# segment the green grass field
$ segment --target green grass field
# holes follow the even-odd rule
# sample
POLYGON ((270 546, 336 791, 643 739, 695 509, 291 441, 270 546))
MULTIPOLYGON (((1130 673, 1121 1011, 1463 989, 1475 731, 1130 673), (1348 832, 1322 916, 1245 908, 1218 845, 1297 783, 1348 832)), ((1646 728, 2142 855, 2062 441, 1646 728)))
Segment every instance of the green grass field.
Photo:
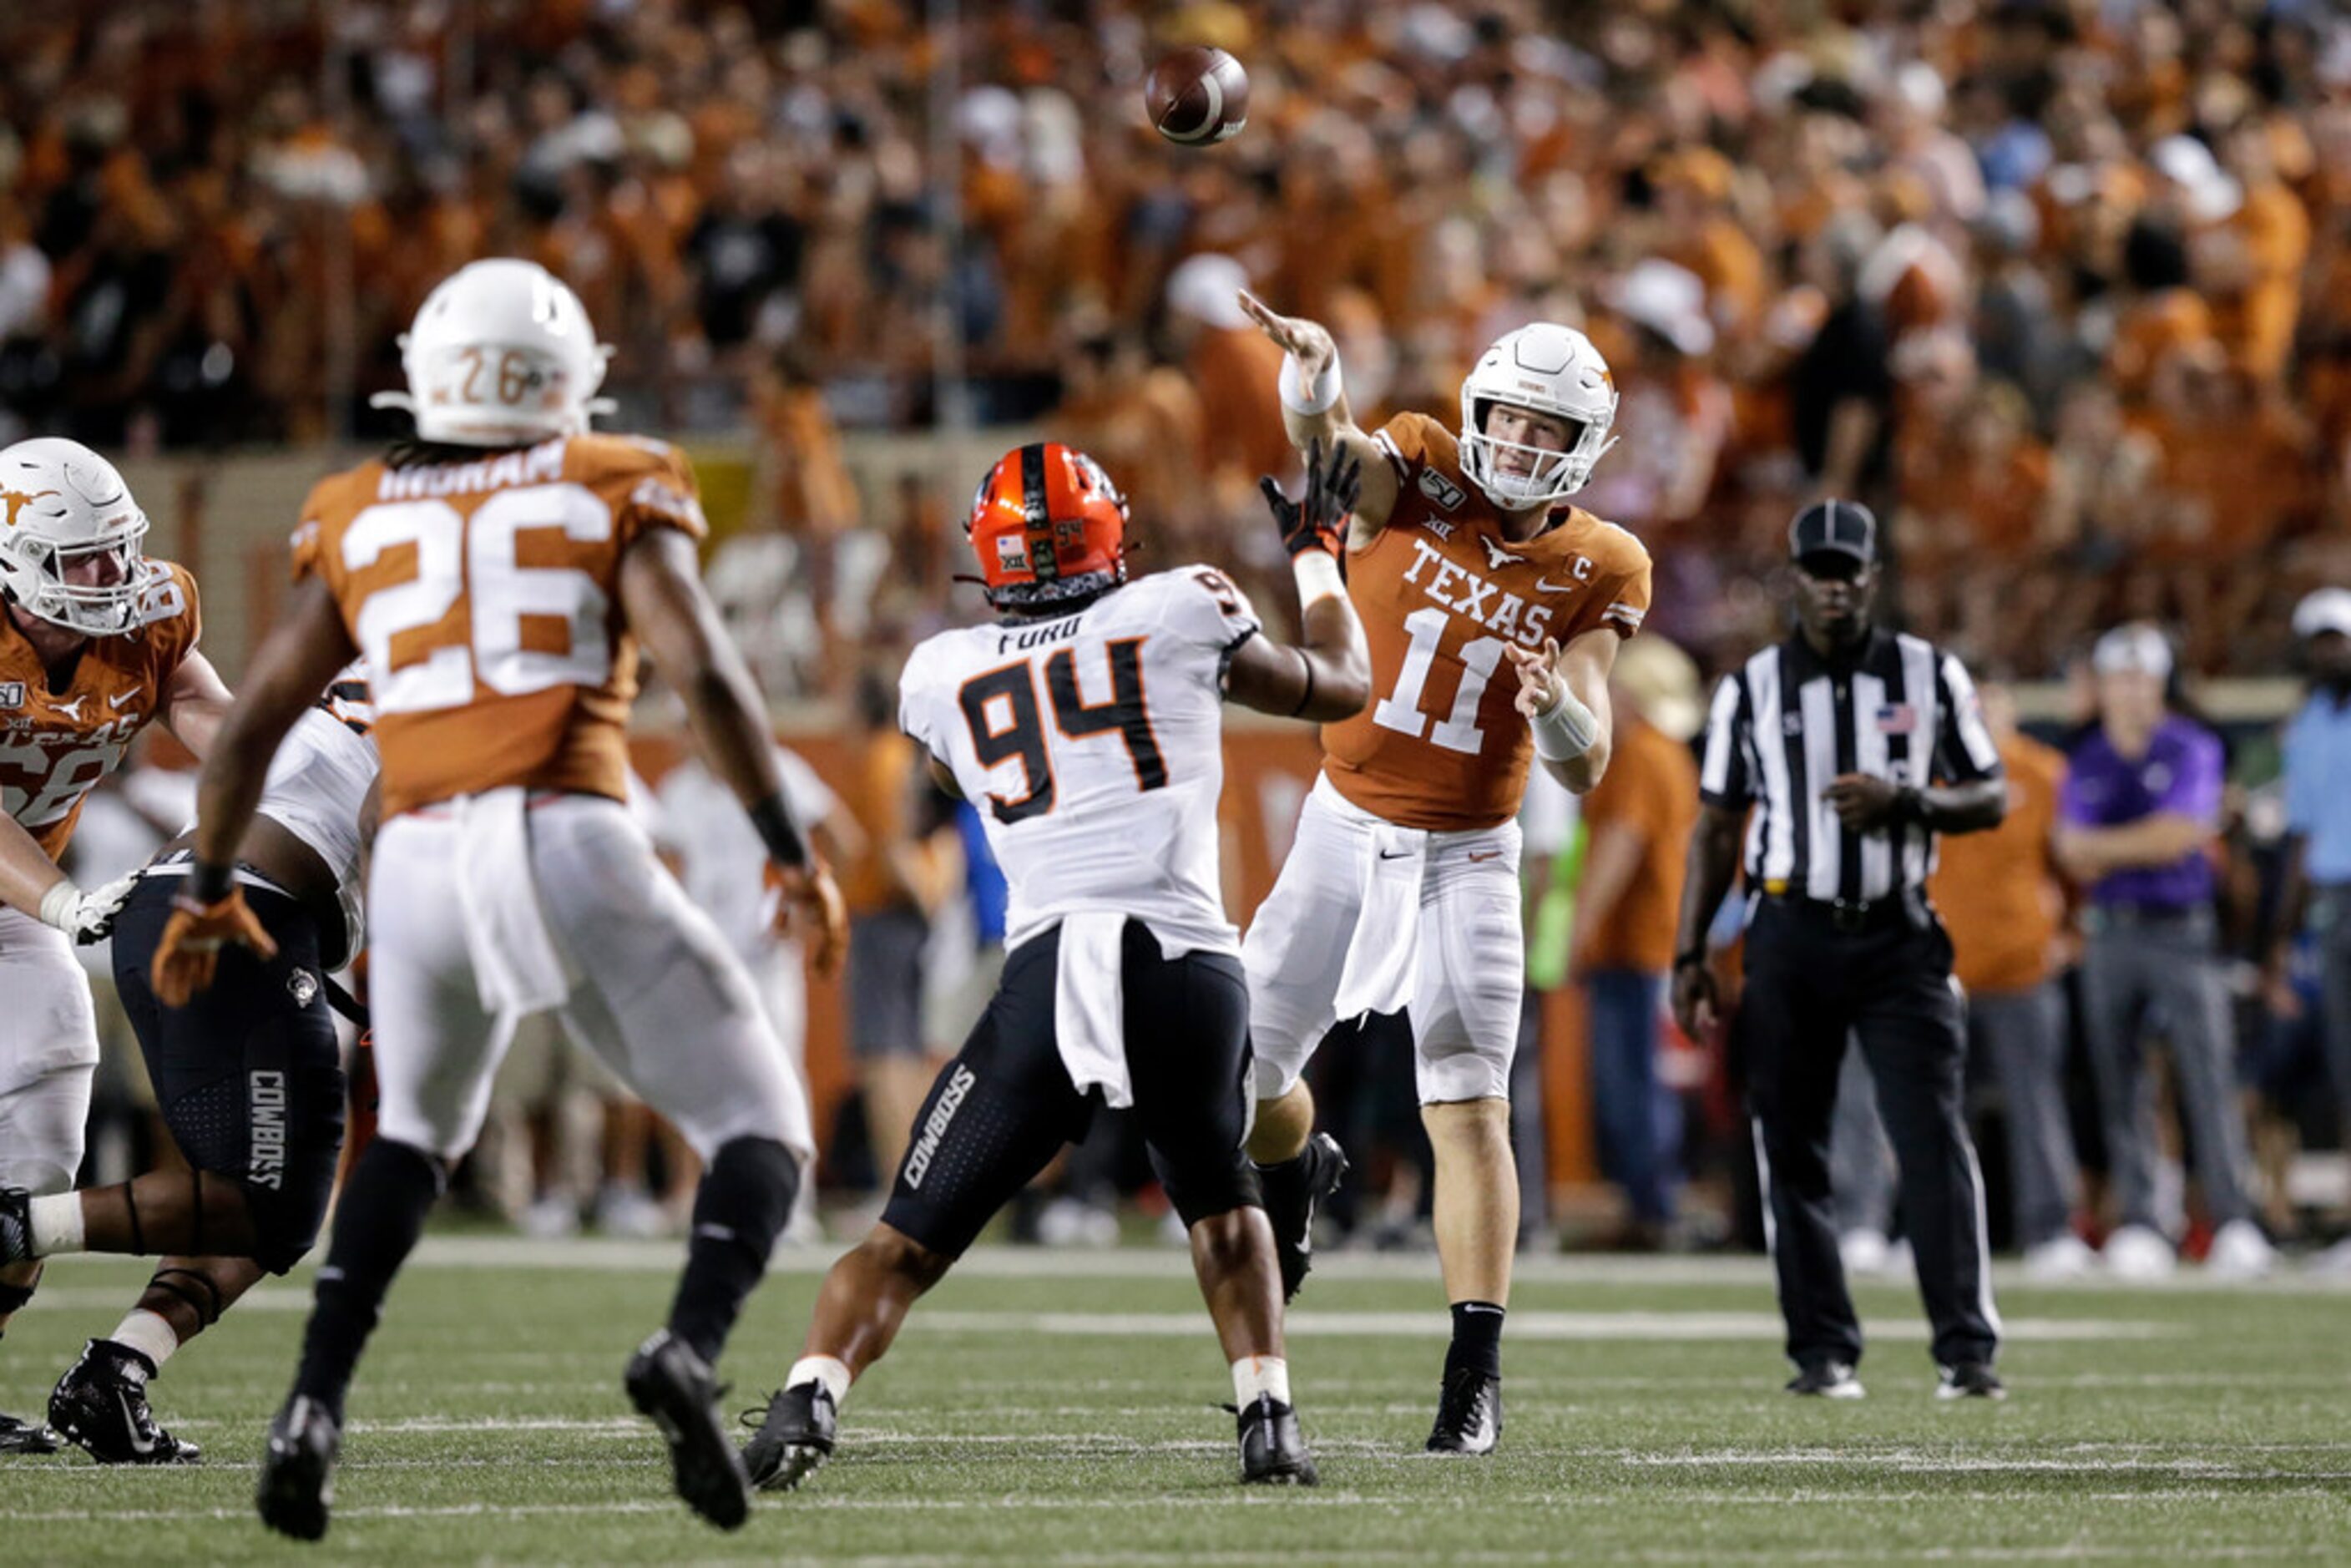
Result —
MULTIPOLYGON (((1124 1563, 1518 1562, 1746 1563, 2351 1560, 2351 1293, 2295 1287, 2003 1290, 2013 1397, 2004 1405, 1937 1403, 1914 1295, 1893 1286, 1865 1289, 1868 1399, 1850 1405, 1785 1398, 1768 1276, 1761 1260, 1631 1262, 1548 1258, 1528 1265, 1512 1305, 1503 1451, 1490 1461, 1431 1459, 1417 1451, 1432 1409, 1445 1322, 1430 1259, 1326 1258, 1292 1319, 1292 1372, 1324 1479, 1319 1491, 1243 1492, 1235 1483, 1228 1382, 1179 1255, 1142 1249, 1081 1256, 984 1249, 920 1309, 892 1358, 861 1385, 844 1417, 842 1453, 799 1495, 765 1499, 739 1534, 711 1531, 672 1499, 663 1450, 618 1391, 624 1359, 666 1306, 674 1247, 436 1238, 401 1281, 352 1401, 334 1528, 321 1548, 297 1548, 262 1531, 249 1508, 256 1448, 289 1375, 308 1290, 301 1276, 266 1288, 171 1367, 155 1390, 159 1416, 209 1450, 199 1469, 99 1470, 77 1455, 5 1462, 0 1501, 8 1562, 673 1562, 726 1560, 927 1563, 970 1558, 1124 1563)), ((86 1334, 108 1330, 144 1274, 135 1264, 64 1260, 0 1349, 0 1407, 30 1414, 86 1334)), ((726 1369, 747 1407, 792 1357, 823 1258, 786 1258, 746 1317, 726 1369)))

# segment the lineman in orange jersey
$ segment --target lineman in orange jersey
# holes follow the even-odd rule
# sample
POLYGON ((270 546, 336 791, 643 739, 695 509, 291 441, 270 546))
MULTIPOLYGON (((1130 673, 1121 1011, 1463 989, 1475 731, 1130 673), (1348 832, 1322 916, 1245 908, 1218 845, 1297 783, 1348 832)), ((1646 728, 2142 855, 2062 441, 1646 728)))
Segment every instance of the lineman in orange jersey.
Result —
POLYGON ((370 872, 371 996, 381 1097, 378 1134, 342 1193, 293 1390, 270 1429, 256 1499, 264 1521, 287 1535, 315 1540, 327 1530, 346 1391, 383 1298, 454 1162, 477 1136, 495 1071, 521 1016, 556 1009, 569 1033, 679 1128, 705 1163, 686 1263, 667 1325, 643 1343, 626 1371, 626 1390, 668 1441, 678 1493, 713 1524, 734 1529, 748 1515, 746 1473, 716 1409, 715 1362, 789 1213, 812 1144, 806 1097, 732 949, 666 873, 626 806, 625 727, 641 639, 687 706, 706 758, 759 829, 782 900, 815 912, 821 968, 842 934, 840 896, 785 806, 761 700, 698 580, 695 544, 705 527, 689 464, 664 444, 586 433, 605 356, 575 295, 535 263, 472 263, 433 291, 402 346, 418 438, 315 488, 294 541, 297 588, 287 617, 262 646, 201 783, 193 873, 155 953, 155 993, 172 1006, 208 983, 224 942, 271 948, 230 873, 277 741, 355 652, 372 675, 383 816, 370 872))
MULTIPOLYGON (((117 766, 141 729, 157 719, 200 757, 209 748, 231 696, 196 645, 200 623, 194 580, 182 567, 142 557, 148 523, 118 472, 101 456, 72 441, 43 437, 0 450, 0 1229, 28 1197, 68 1191, 80 1165, 92 1074, 100 1054, 87 977, 71 953, 74 943, 103 937, 132 879, 85 893, 58 866, 89 789, 117 766)), ((0 1331, 32 1296, 42 1265, 23 1260, 0 1268, 0 1331)), ((0 1452, 53 1452, 57 1442, 44 1426, 0 1415, 0 1452)), ((0 1237, 0 1258, 25 1259, 30 1249, 0 1237)))
POLYGON ((1292 444, 1332 443, 1363 457, 1362 494, 1348 537, 1346 590, 1365 626, 1374 703, 1358 716, 1323 727, 1323 771, 1302 810, 1291 853, 1245 938, 1259 1105, 1251 1144, 1290 1291, 1306 1272, 1312 1207, 1346 1169, 1335 1141, 1312 1132, 1313 1103, 1299 1075, 1334 1022, 1403 1010, 1415 1037, 1417 1090, 1436 1160, 1434 1223, 1454 1330, 1429 1450, 1477 1454, 1492 1450, 1501 1427, 1499 1341, 1520 1206, 1509 1138, 1508 1087, 1524 986, 1517 814, 1531 755, 1578 794, 1597 783, 1610 754, 1607 680, 1619 640, 1636 632, 1650 598, 1650 560, 1633 535, 1567 504, 1607 446, 1617 397, 1605 363, 1581 332, 1548 322, 1519 329, 1492 344, 1463 385, 1459 435, 1423 414, 1400 414, 1374 434, 1352 421, 1331 334, 1317 322, 1279 316, 1244 292, 1241 305, 1286 354, 1280 388, 1292 444))

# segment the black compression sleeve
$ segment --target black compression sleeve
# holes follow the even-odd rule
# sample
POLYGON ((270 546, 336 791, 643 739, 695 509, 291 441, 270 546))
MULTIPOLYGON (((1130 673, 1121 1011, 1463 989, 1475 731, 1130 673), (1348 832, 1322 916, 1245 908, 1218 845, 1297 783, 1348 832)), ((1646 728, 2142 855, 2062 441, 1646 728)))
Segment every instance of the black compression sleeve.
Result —
POLYGON ((749 818, 775 863, 788 868, 807 865, 810 857, 806 841, 780 791, 760 800, 748 809, 749 818))

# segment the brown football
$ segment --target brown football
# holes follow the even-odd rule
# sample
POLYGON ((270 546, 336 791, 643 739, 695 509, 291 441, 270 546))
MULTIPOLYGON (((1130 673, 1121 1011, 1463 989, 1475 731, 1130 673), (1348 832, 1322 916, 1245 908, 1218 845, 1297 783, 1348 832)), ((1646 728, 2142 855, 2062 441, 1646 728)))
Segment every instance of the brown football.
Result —
POLYGON ((1249 92, 1248 78, 1238 59, 1219 48, 1195 46, 1177 50, 1162 58, 1150 73, 1146 86, 1146 105, 1153 125, 1165 139, 1182 145, 1203 145, 1225 141, 1239 131, 1245 124, 1249 92))

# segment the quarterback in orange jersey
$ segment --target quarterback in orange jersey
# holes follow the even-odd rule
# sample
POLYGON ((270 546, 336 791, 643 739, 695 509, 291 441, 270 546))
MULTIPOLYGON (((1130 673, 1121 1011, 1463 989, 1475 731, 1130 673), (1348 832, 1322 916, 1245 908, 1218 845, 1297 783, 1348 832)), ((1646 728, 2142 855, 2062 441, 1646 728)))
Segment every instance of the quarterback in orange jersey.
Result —
POLYGON ((1490 1452, 1501 1429, 1499 1342, 1520 1205, 1509 1137, 1508 1087, 1524 987, 1517 815, 1531 756, 1578 794, 1595 784, 1609 759, 1608 677, 1619 642, 1638 630, 1650 597, 1650 560, 1632 534, 1567 504, 1607 447, 1617 396, 1605 362, 1581 331, 1541 322, 1509 333, 1488 349, 1462 387, 1460 431, 1409 413, 1368 434, 1352 421, 1331 334, 1317 322, 1279 316, 1244 292, 1241 305, 1287 356, 1280 376, 1285 424, 1293 444, 1333 444, 1363 459, 1361 498, 1347 537, 1346 589, 1366 630, 1374 702, 1360 716, 1323 727, 1323 771, 1302 810, 1292 850, 1245 939, 1259 1103, 1251 1145, 1291 1291, 1306 1272, 1312 1207, 1346 1169, 1335 1141, 1312 1132, 1313 1103, 1299 1075, 1322 1038, 1337 1021, 1404 1011, 1415 1039, 1417 1089, 1436 1161, 1434 1223, 1454 1326, 1429 1450, 1490 1452))
MULTIPOLYGON (((72 953, 73 943, 103 937, 131 879, 85 893, 58 866, 89 790, 120 762, 140 729, 159 719, 200 757, 209 748, 231 696, 195 645, 200 622, 193 579, 181 567, 142 557, 148 523, 118 472, 100 455, 69 440, 31 439, 0 451, 0 1188, 43 1196, 70 1189, 80 1164, 92 1073, 100 1054, 87 977, 72 953)), ((0 1331, 33 1294, 41 1265, 21 1260, 0 1268, 0 1331)), ((53 1451, 57 1441, 43 1426, 0 1416, 0 1451, 53 1451)))
POLYGON ((381 1100, 377 1137, 358 1161, 342 1195, 292 1392, 271 1427, 256 1499, 264 1521, 287 1535, 315 1540, 327 1530, 346 1391, 383 1298, 454 1162, 477 1136, 495 1071, 522 1016, 553 1009, 577 1040, 677 1127, 705 1163, 685 1268, 669 1319, 629 1363, 624 1386, 668 1441, 678 1494, 712 1523, 734 1529, 748 1515, 747 1476, 716 1409, 715 1362, 789 1215, 813 1145, 805 1093, 730 947, 664 870, 629 810, 623 727, 635 685, 638 640, 686 703, 709 767, 746 807, 766 846, 780 905, 814 914, 820 968, 837 949, 843 923, 838 893, 785 804, 761 700, 699 581, 695 546, 705 528, 690 465, 664 444, 587 432, 606 356, 573 292, 535 263, 474 262, 435 287, 402 345, 417 438, 315 487, 293 541, 297 587, 287 617, 264 643, 204 773, 187 888, 155 952, 155 993, 175 1006, 209 983, 223 943, 273 947, 231 875, 231 857, 262 794, 266 759, 351 655, 363 653, 372 680, 383 813, 370 871, 371 998, 381 1100))

